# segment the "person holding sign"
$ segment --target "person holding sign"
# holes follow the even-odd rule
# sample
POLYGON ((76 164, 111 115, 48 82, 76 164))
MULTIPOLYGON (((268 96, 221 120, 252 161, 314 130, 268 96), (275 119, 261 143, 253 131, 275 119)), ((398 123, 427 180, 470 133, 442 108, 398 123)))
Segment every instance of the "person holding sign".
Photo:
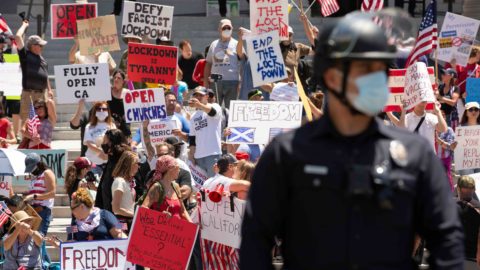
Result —
POLYGON ((17 211, 10 217, 14 222, 9 229, 14 231, 4 237, 3 242, 5 253, 5 260, 3 263, 3 269, 7 270, 24 269, 42 269, 41 251, 41 247, 43 240, 43 236, 37 231, 32 229, 34 219, 24 211, 17 211))
POLYGON ((413 269, 412 252, 415 232, 424 237, 430 248, 429 264, 432 269, 463 270, 463 233, 446 175, 440 162, 426 140, 417 135, 386 125, 376 117, 388 102, 389 93, 387 72, 390 62, 397 57, 388 42, 390 38, 370 17, 358 13, 324 24, 316 46, 315 65, 315 75, 322 89, 328 92, 328 100, 322 117, 295 130, 278 135, 266 148, 255 169, 242 226, 242 238, 240 252, 240 269, 272 269, 272 249, 277 238, 282 240, 284 266, 291 269, 413 269))
POLYGON ((439 94, 437 98, 441 105, 441 109, 445 114, 445 119, 448 126, 454 130, 458 123, 459 118, 456 106, 457 106, 457 102, 460 96, 460 92, 459 88, 456 84, 456 80, 458 76, 456 71, 451 68, 446 69, 442 77, 442 83, 439 85, 438 90, 439 94))
POLYGON ((107 101, 109 107, 112 113, 112 117, 117 128, 121 130, 127 138, 131 135, 130 124, 126 123, 125 116, 124 100, 125 95, 129 90, 124 87, 125 83, 126 75, 122 70, 118 69, 112 73, 113 82, 112 84, 111 93, 112 99, 109 101, 107 101))
MULTIPOLYGON (((480 125, 480 104, 477 102, 468 102, 465 106, 465 111, 461 118, 460 122, 460 126, 464 127, 480 125)), ((475 168, 477 169, 469 169, 457 170, 457 172, 461 175, 467 175, 480 172, 480 168, 475 168)), ((462 155, 465 153, 461 153, 462 155)))
POLYGON ((46 102, 42 99, 38 99, 38 100, 34 102, 34 109, 39 119, 40 123, 36 128, 36 132, 30 133, 29 127, 29 123, 25 122, 21 130, 24 140, 28 139, 28 144, 27 149, 50 149, 52 140, 54 127, 55 127, 57 118, 56 113, 55 104, 53 100, 49 98, 46 102))
POLYGON ((53 98, 53 93, 48 78, 48 72, 47 63, 42 56, 43 48, 48 42, 36 35, 33 35, 28 38, 26 44, 24 43, 23 36, 29 24, 28 20, 24 20, 21 27, 17 32, 15 38, 19 55, 22 74, 22 84, 23 88, 21 96, 20 112, 21 120, 25 121, 28 116, 31 100, 35 101, 39 99, 47 100, 49 98, 53 98))
POLYGON ((106 153, 102 150, 101 145, 104 136, 107 130, 116 129, 116 127, 113 121, 109 107, 107 102, 96 102, 92 108, 93 112, 90 114, 89 121, 85 129, 83 144, 87 146, 88 148, 85 154, 85 156, 95 164, 97 165, 93 170, 93 172, 99 176, 103 175, 102 174, 102 167, 98 165, 102 165, 107 161, 107 157, 106 153))
POLYGON ((74 218, 71 225, 70 231, 67 236, 67 240, 80 241, 107 240, 120 238, 124 238, 127 236, 121 231, 121 226, 117 219, 110 211, 98 208, 93 206, 93 201, 87 189, 83 188, 79 188, 72 196, 71 207, 72 214, 74 218))
POLYGON ((74 43, 71 48, 69 52, 69 64, 87 64, 104 63, 108 63, 109 70, 111 74, 117 65, 112 57, 109 52, 98 52, 92 55, 82 55, 80 54, 78 37, 75 37, 74 43))

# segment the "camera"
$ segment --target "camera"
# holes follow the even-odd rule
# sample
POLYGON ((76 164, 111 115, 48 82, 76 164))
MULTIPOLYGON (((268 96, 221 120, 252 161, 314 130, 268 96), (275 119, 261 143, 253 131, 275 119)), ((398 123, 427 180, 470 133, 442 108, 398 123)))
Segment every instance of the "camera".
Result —
POLYGON ((211 74, 210 77, 211 80, 213 80, 213 82, 217 82, 222 80, 223 76, 220 74, 211 74))

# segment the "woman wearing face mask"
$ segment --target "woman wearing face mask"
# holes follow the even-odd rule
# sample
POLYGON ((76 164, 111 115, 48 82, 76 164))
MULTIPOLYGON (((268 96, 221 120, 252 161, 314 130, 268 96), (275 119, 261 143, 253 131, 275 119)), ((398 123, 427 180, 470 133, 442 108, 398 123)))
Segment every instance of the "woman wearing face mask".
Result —
POLYGON ((50 149, 50 145, 52 140, 53 130, 56 124, 56 115, 54 102, 50 99, 46 102, 41 99, 34 102, 34 108, 35 112, 38 117, 40 123, 37 127, 37 130, 32 134, 29 129, 26 121, 21 131, 24 137, 19 147, 19 148, 34 149, 50 149))
POLYGON ((118 69, 114 71, 112 76, 113 80, 111 92, 112 99, 107 102, 112 115, 113 120, 118 129, 122 130, 122 131, 127 138, 131 135, 130 128, 130 124, 127 124, 125 118, 125 114, 123 102, 123 99, 128 89, 124 88, 125 82, 125 73, 121 70, 118 69))
POLYGON ((16 140, 12 125, 12 124, 8 119, 6 116, 3 104, 1 102, 0 104, 0 148, 7 148, 9 144, 15 144, 16 140))
POLYGON ((85 155, 92 163, 98 165, 92 171, 97 175, 101 176, 102 172, 102 166, 98 166, 104 164, 107 160, 107 156, 104 152, 101 147, 101 143, 104 135, 107 130, 113 129, 117 128, 113 122, 109 108, 107 102, 98 102, 93 105, 93 110, 95 113, 90 115, 89 123, 85 129, 85 133, 83 142, 88 148, 85 155))

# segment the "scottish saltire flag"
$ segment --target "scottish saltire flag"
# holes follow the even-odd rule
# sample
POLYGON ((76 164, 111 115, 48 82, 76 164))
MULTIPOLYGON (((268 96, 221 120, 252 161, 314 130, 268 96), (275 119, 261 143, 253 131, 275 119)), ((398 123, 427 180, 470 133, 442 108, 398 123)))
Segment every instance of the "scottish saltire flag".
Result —
POLYGON ((254 141, 255 132, 255 128, 245 127, 231 127, 230 129, 231 133, 232 134, 228 136, 228 142, 247 143, 253 143, 254 141))

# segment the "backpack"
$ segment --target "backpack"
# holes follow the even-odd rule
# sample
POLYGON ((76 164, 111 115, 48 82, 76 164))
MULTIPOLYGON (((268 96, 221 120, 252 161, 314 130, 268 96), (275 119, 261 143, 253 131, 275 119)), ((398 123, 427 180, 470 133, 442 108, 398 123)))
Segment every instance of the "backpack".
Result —
MULTIPOLYGON (((165 198, 164 188, 160 182, 155 182, 147 189, 145 191, 142 195, 137 201, 135 205, 135 208, 142 205, 150 189, 154 187, 158 187, 160 191, 160 195, 159 198, 158 203, 160 206, 165 198)), ((179 185, 177 183, 173 182, 172 181, 172 186, 183 207, 183 202, 181 198, 181 194, 179 185)))

